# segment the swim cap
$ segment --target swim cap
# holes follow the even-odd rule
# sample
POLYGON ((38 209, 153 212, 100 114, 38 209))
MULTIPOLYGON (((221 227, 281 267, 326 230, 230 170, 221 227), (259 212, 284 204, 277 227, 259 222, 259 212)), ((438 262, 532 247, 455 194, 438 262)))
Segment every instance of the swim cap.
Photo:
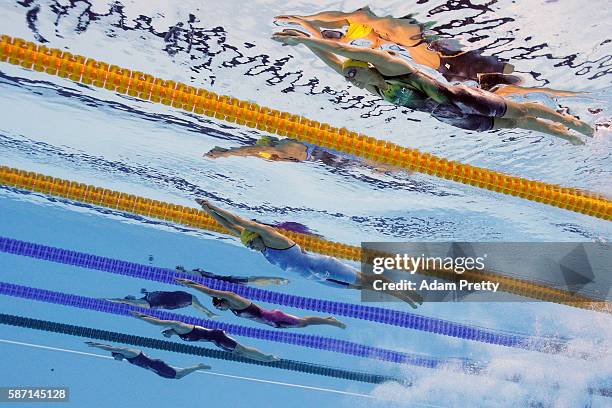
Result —
POLYGON ((351 23, 345 35, 345 39, 354 39, 363 38, 369 35, 373 30, 371 26, 364 24, 357 24, 351 23))
POLYGON ((352 59, 348 59, 343 62, 342 66, 342 70, 346 70, 348 68, 352 67, 356 67, 369 68, 370 67, 369 63, 362 61, 352 59))
POLYGON ((258 152, 258 156, 259 156, 265 159, 271 159, 273 155, 271 153, 267 152, 258 152))
POLYGON ((243 245, 248 246, 249 243, 254 239, 260 236, 259 235, 258 233, 257 233, 244 228, 241 232, 240 238, 243 245))
POLYGON ((269 136, 262 136, 261 138, 257 140, 255 144, 258 146, 273 146, 277 141, 278 143, 279 139, 275 137, 269 136))

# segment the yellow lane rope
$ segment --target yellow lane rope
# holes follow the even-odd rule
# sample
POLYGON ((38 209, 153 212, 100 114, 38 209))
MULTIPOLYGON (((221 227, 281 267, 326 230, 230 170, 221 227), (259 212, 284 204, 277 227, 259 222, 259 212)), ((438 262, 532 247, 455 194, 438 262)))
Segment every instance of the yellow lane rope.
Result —
POLYGON ((509 175, 494 171, 449 160, 384 141, 295 115, 200 89, 178 82, 157 78, 145 73, 131 70, 30 42, 20 39, 2 35, 0 42, 0 61, 71 80, 77 82, 177 108, 288 137, 383 163, 490 190, 554 206, 608 220, 612 220, 612 202, 607 198, 597 194, 509 175))
MULTIPOLYGON (((103 188, 4 166, 0 166, 0 185, 36 192, 118 210, 125 212, 168 221, 188 226, 226 234, 230 233, 205 212, 198 209, 163 202, 103 188)), ((499 290, 527 297, 592 310, 611 312, 611 303, 597 300, 540 284, 484 271, 466 271, 460 278, 475 282, 486 280, 500 284, 499 290)), ((303 248, 309 251, 356 261, 368 261, 373 256, 381 256, 377 253, 363 254, 360 247, 329 241, 315 236, 279 229, 281 233, 296 242, 303 248)), ((420 270, 420 274, 434 276, 451 281, 455 281, 456 275, 452 270, 420 270)))

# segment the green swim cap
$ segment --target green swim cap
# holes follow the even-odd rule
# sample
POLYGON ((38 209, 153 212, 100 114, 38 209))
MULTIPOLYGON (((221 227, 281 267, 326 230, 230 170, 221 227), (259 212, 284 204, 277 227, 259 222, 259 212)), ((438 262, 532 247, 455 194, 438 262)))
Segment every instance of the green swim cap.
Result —
POLYGON ((260 236, 258 233, 249 230, 245 228, 241 231, 240 239, 243 244, 243 245, 248 246, 249 243, 254 239, 260 236))
POLYGON ((272 146, 281 139, 278 139, 278 138, 270 136, 262 136, 261 138, 256 141, 256 145, 259 146, 272 146))

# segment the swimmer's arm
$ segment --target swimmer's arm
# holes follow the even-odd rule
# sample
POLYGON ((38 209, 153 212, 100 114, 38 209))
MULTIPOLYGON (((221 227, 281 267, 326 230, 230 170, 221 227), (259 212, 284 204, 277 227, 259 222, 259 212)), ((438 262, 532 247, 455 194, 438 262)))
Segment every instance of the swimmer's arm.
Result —
POLYGON ((308 46, 308 44, 305 44, 314 54, 328 66, 333 69, 336 73, 342 74, 342 62, 334 53, 324 51, 320 49, 308 46))
POLYGON ((202 209, 208 213, 212 217, 220 224, 224 227, 228 229, 233 235, 240 235, 242 230, 238 223, 233 220, 237 217, 236 216, 211 204, 207 201, 203 200, 196 200, 202 207, 202 209))
MULTIPOLYGON (((129 353, 130 354, 136 355, 140 354, 140 350, 127 348, 128 347, 121 347, 109 345, 104 344, 90 341, 88 341, 84 343, 91 347, 95 347, 106 351, 113 352, 129 353)), ((128 358, 131 355, 127 355, 128 358)))
POLYGON ((216 290, 206 286, 190 280, 186 279, 175 278, 176 281, 191 288, 199 291, 211 297, 215 297, 226 300, 233 306, 239 308, 244 308, 249 306, 251 302, 237 294, 229 291, 216 290))
POLYGON ((299 44, 303 44, 312 50, 316 49, 322 51, 331 53, 352 59, 368 62, 374 65, 381 72, 388 75, 399 75, 415 71, 412 67, 402 60, 395 58, 391 52, 357 47, 326 40, 301 37, 296 37, 292 40, 299 44))
POLYGON ((291 246, 295 244, 293 241, 279 233, 274 228, 249 220, 242 218, 216 206, 207 202, 205 203, 210 210, 210 215, 216 214, 226 223, 232 227, 234 231, 237 231, 236 235, 240 235, 241 231, 245 228, 251 231, 258 233, 262 238, 267 246, 270 246, 276 248, 284 246, 291 246))

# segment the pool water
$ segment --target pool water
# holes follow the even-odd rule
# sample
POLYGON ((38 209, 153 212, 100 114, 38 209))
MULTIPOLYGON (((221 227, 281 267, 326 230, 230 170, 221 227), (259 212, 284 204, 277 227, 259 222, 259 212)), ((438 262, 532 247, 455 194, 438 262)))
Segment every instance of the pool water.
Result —
MULTIPOLYGON (((461 40, 466 46, 511 60, 527 85, 586 92, 572 98, 553 98, 534 93, 524 98, 571 111, 598 128, 595 137, 579 148, 545 135, 519 130, 474 133, 452 128, 419 112, 405 112, 351 87, 302 48, 284 47, 270 40, 273 15, 331 9, 353 10, 363 5, 357 2, 243 1, 207 2, 124 1, 112 3, 93 1, 8 1, 0 5, 2 34, 21 38, 269 106, 460 161, 516 175, 610 195, 612 175, 610 116, 610 65, 612 46, 601 34, 609 32, 611 18, 606 2, 497 2, 482 3, 466 1, 377 2, 374 12, 399 16, 418 11, 418 18, 436 21, 436 30, 461 40)), ((12 66, 0 64, 0 164, 189 206, 200 196, 249 218, 269 223, 297 222, 330 240, 357 245, 363 241, 610 241, 612 225, 607 221, 419 174, 385 174, 361 167, 332 168, 322 163, 285 163, 238 157, 212 160, 201 156, 215 146, 233 147, 251 144, 264 133, 12 66)), ((70 385, 73 406, 224 404, 228 406, 538 406, 564 407, 606 406, 610 399, 589 396, 586 387, 610 387, 610 316, 553 304, 523 302, 519 303, 425 304, 417 313, 503 330, 574 338, 573 344, 599 357, 592 361, 509 349, 350 319, 346 331, 331 327, 310 327, 300 331, 392 349, 441 357, 466 357, 489 362, 493 374, 483 377, 462 375, 446 370, 427 370, 247 338, 240 341, 283 357, 413 379, 412 388, 389 383, 377 386, 208 359, 214 373, 251 378, 243 379, 196 373, 179 381, 169 381, 123 363, 92 356, 7 343, 15 341, 101 355, 85 346, 81 339, 0 326, 3 368, 10 371, 10 385, 70 385), (253 379, 302 385, 329 391, 260 382, 253 379)), ((12 189, 0 188, 0 235, 7 237, 163 267, 201 267, 221 274, 278 275, 278 270, 228 237, 12 189)), ((1 253, 2 281, 95 297, 118 297, 164 287, 147 282, 1 253)), ((8 313, 159 338, 157 329, 135 320, 1 296, 0 311, 8 313)), ((291 277, 291 285, 272 289, 300 295, 358 303, 359 295, 291 277)), ((196 364, 199 358, 152 350, 146 352, 180 367, 196 364)), ((402 304, 392 303, 383 306, 406 311, 402 304)), ((234 322, 236 318, 226 313, 219 319, 234 322)), ((288 308, 288 312, 299 315, 309 312, 288 308)))

